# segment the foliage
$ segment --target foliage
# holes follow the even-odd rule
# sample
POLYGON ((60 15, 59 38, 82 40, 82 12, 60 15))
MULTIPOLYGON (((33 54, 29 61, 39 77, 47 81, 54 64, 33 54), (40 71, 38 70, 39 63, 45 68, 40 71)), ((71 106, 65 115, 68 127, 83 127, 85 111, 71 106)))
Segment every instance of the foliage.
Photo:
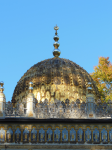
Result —
POLYGON ((106 101, 107 102, 110 98, 112 101, 112 64, 109 60, 109 57, 99 57, 99 61, 98 65, 94 67, 94 71, 95 72, 91 73, 91 75, 93 79, 96 83, 97 87, 98 87, 101 98, 102 101, 106 101))

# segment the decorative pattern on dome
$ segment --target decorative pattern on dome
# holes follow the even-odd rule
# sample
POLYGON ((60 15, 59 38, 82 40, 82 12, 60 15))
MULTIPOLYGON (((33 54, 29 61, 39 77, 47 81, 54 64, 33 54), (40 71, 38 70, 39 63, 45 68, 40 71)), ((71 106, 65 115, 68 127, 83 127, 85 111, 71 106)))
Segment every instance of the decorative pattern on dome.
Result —
POLYGON ((96 100, 99 96, 98 90, 93 80, 89 74, 81 67, 75 63, 69 60, 57 57, 53 57, 55 58, 48 59, 40 62, 31 67, 21 78, 15 88, 12 99, 12 102, 17 102, 15 101, 21 100, 21 101, 27 96, 29 87, 29 82, 33 82, 33 93, 38 102, 43 101, 46 99, 48 99, 48 101, 52 103, 56 99, 65 102, 66 99, 69 99, 70 101, 74 101, 77 99, 84 101, 86 100, 86 95, 88 84, 90 81, 96 100))

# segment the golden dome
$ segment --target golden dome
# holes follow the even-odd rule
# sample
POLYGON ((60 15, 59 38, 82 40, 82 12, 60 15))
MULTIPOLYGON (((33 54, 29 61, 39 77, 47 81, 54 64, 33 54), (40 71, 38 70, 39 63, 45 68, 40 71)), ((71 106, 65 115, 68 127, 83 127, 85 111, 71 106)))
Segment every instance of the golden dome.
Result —
POLYGON ((99 95, 98 90, 93 80, 89 74, 81 67, 75 63, 67 59, 60 58, 58 57, 53 57, 55 58, 48 59, 40 62, 31 67, 21 78, 15 88, 12 99, 12 102, 17 102, 19 99, 21 102, 23 98, 27 97, 29 85, 29 82, 33 82, 33 91, 35 99, 36 99, 39 101, 43 101, 44 99, 48 99, 49 102, 54 102, 56 98, 57 99, 61 101, 65 102, 66 99, 69 99, 71 103, 71 101, 76 101, 76 99, 81 99, 79 100, 85 101, 87 92, 88 82, 91 82, 92 89, 95 96, 95 99, 97 99, 99 95))
POLYGON ((39 101, 37 102, 44 101, 46 98, 50 103, 55 102, 56 99, 65 102, 66 98, 70 100, 70 102, 75 101, 78 99, 82 101, 86 101, 86 96, 88 89, 88 84, 89 86, 91 85, 92 92, 94 93, 95 97, 96 100, 99 96, 98 90, 93 80, 89 74, 81 67, 75 63, 69 60, 61 58, 59 58, 60 53, 61 53, 59 49, 58 50, 59 44, 58 42, 59 38, 57 34, 57 30, 60 28, 57 25, 53 28, 55 29, 54 44, 53 43, 54 47, 53 55, 56 57, 42 61, 36 64, 27 71, 22 77, 15 88, 12 99, 12 102, 22 101, 26 98, 28 94, 29 82, 30 82, 32 86, 32 81, 33 83, 33 87, 32 87, 30 87, 30 91, 34 94, 35 100, 39 101))

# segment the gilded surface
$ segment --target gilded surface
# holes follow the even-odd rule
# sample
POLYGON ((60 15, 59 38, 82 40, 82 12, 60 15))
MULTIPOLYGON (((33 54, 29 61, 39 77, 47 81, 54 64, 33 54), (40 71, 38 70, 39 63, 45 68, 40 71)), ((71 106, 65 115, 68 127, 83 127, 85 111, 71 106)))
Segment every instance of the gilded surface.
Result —
POLYGON ((48 99, 50 103, 56 99, 63 101, 64 101, 68 98, 71 101, 78 99, 85 101, 86 97, 85 98, 86 93, 87 83, 90 82, 92 83, 93 92, 94 92, 96 100, 99 95, 98 92, 98 90, 90 75, 81 67, 75 63, 71 61, 66 59, 59 58, 53 57, 55 58, 48 59, 40 62, 36 64, 32 67, 22 76, 17 85, 14 91, 12 101, 15 102, 19 100, 23 100, 21 99, 27 96, 29 83, 31 80, 33 83, 33 88, 34 88, 33 92, 35 97, 38 101, 39 102, 45 99, 48 99))

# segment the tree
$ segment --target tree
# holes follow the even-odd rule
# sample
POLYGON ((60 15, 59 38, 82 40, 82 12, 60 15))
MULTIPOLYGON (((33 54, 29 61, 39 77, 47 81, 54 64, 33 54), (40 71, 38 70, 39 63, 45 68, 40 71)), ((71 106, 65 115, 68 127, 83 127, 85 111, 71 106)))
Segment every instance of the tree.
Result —
POLYGON ((112 64, 109 60, 109 57, 99 57, 99 61, 98 65, 94 67, 94 72, 90 74, 92 77, 94 81, 95 81, 99 91, 101 97, 101 101, 103 102, 105 101, 107 102, 110 98, 112 101, 112 64))

